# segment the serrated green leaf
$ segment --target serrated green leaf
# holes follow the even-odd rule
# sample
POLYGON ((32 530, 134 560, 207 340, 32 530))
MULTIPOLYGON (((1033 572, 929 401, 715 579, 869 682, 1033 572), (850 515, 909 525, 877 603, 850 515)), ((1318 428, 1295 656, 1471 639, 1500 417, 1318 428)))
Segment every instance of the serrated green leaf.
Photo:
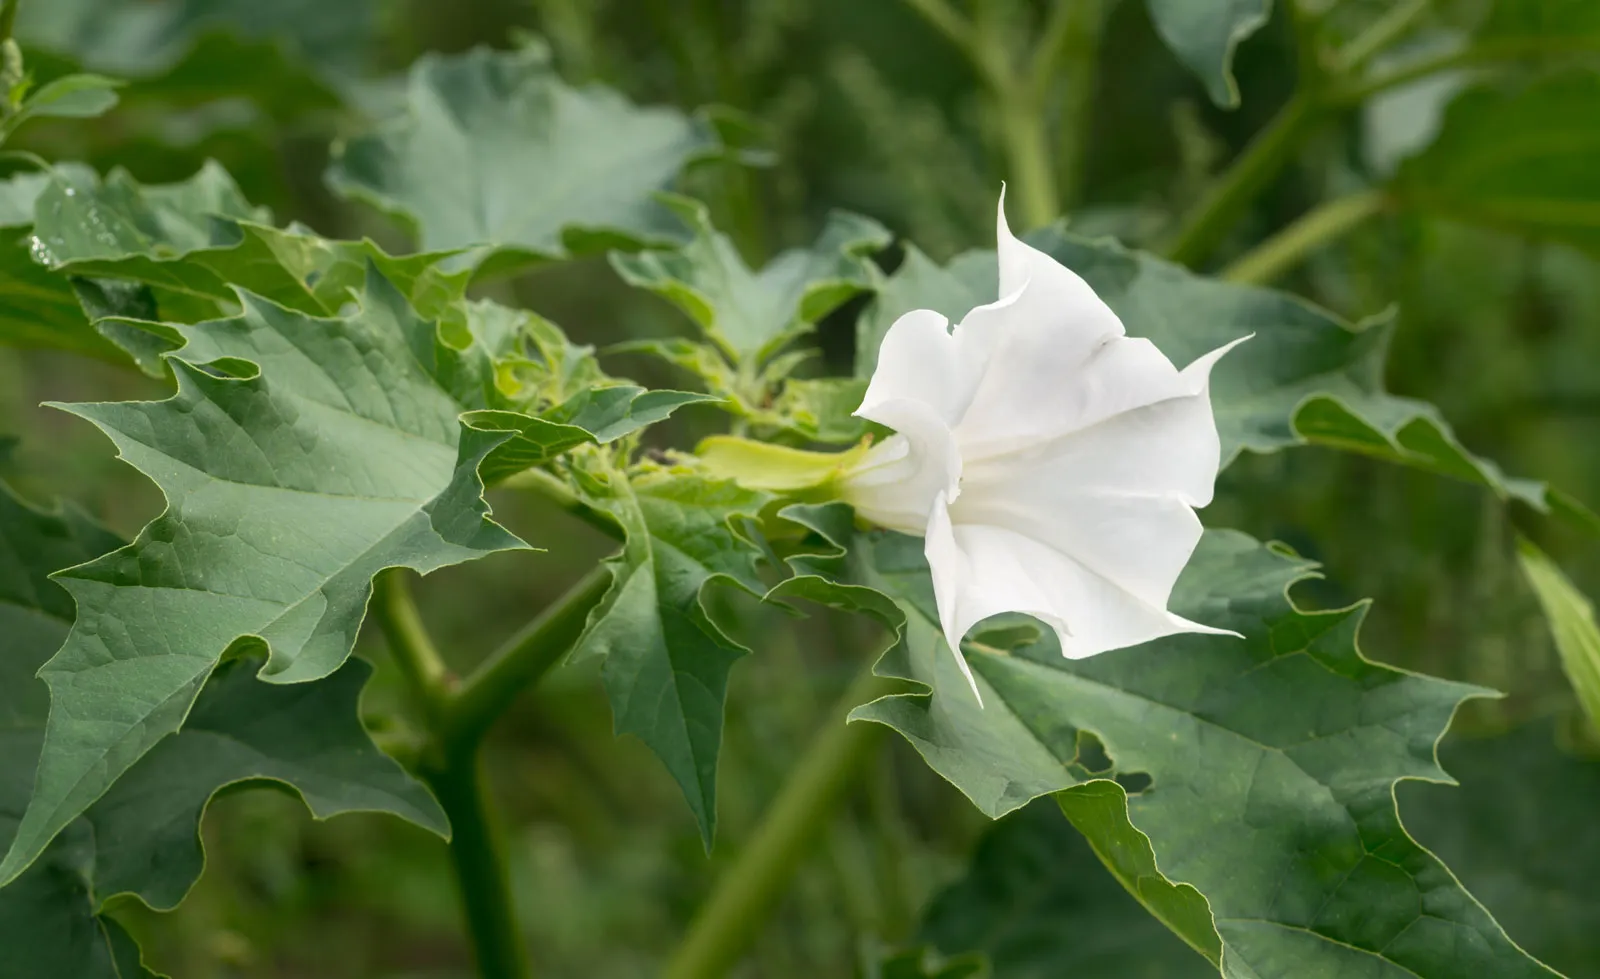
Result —
POLYGON ((933 767, 990 816, 1002 815, 1043 794, 1060 792, 1062 807, 1132 894, 1196 948, 1208 948, 1190 886, 1210 904, 1225 976, 1550 977, 1553 973, 1523 953, 1438 861, 1405 835, 1392 793, 1399 779, 1449 781, 1433 751, 1459 702, 1486 690, 1407 673, 1364 660, 1354 645, 1363 607, 1311 613, 1292 606, 1286 591, 1310 566, 1234 532, 1208 532, 1173 593, 1172 611, 1245 637, 1184 634, 1082 660, 1064 659, 1051 632, 1038 645, 1003 654, 970 648, 967 656, 984 698, 980 708, 942 640, 919 541, 887 537, 876 544, 874 584, 897 599, 907 618, 904 642, 878 668, 923 684, 928 692, 887 697, 856 709, 851 717, 885 724, 901 732, 933 767), (1124 799, 1123 787, 1105 776, 1085 781, 1080 732, 1095 734, 1118 778, 1149 780, 1148 788, 1124 799))
POLYGON ((1499 737, 1448 739, 1441 748, 1442 762, 1461 781, 1458 789, 1410 782, 1401 786, 1398 797, 1407 829, 1445 862, 1528 951, 1575 978, 1600 974, 1600 946, 1594 939, 1600 924, 1600 897, 1594 886, 1595 867, 1600 867, 1600 839, 1592 830, 1595 811, 1600 805, 1600 759, 1572 755, 1558 746, 1553 724, 1537 723, 1499 737))
POLYGON ((481 304, 461 303, 469 275, 440 269, 445 253, 391 257, 369 241, 330 241, 298 226, 281 229, 254 222, 269 216, 247 202, 225 170, 209 161, 192 178, 167 185, 141 185, 123 171, 113 171, 103 182, 89 169, 69 164, 53 172, 12 177, 1 196, 15 224, 33 223, 32 254, 50 267, 14 252, 9 260, 16 272, 7 284, 17 303, 44 309, 48 315, 33 318, 20 308, 7 334, 16 344, 57 346, 118 361, 117 346, 153 377, 166 375, 160 358, 174 346, 151 321, 194 322, 236 312, 239 288, 310 315, 337 315, 362 287, 368 265, 375 265, 424 316, 442 318, 446 332, 463 337, 477 330, 481 304))
POLYGON ((596 443, 605 444, 666 418, 680 406, 695 403, 717 402, 721 399, 710 395, 670 390, 650 390, 626 384, 585 389, 544 414, 547 419, 581 428, 592 434, 596 443))
POLYGON ((1600 212, 1600 130, 1591 123, 1600 111, 1600 76, 1587 69, 1574 69, 1515 84, 1487 84, 1463 91, 1448 106, 1438 135, 1425 150, 1401 164, 1394 190, 1407 204, 1459 220, 1568 243, 1593 252, 1600 249, 1600 233, 1594 216, 1600 212))
POLYGON ((571 88, 559 79, 542 48, 529 47, 505 53, 480 48, 458 56, 425 55, 410 71, 406 112, 377 131, 337 147, 327 180, 337 193, 364 200, 410 224, 426 250, 471 249, 460 261, 488 274, 528 261, 564 258, 617 246, 670 243, 683 239, 682 225, 653 194, 669 187, 686 164, 721 151, 712 127, 667 108, 639 108, 603 87, 571 88))
POLYGON ((1213 0, 1199 4, 1192 0, 1146 0, 1149 13, 1157 31, 1170 49, 1204 84, 1213 102, 1229 109, 1240 103, 1239 91, 1232 72, 1232 59, 1238 44, 1265 24, 1271 12, 1272 0, 1213 0))
POLYGON ((992 963, 994 979, 1044 979, 1053 975, 1083 979, 1214 979, 1218 969, 1160 925, 1104 868, 1093 851, 1052 801, 1039 801, 998 821, 978 842, 965 876, 935 897, 924 913, 919 932, 922 938, 947 952, 982 951, 992 963))
MULTIPOLYGON (((117 347, 95 331, 86 318, 69 282, 40 265, 32 256, 30 237, 20 230, 33 223, 35 202, 56 177, 47 172, 20 172, 0 181, 0 274, 0 344, 22 347, 60 349, 115 362, 126 362, 117 347)), ((93 170, 78 164, 60 164, 55 170, 69 180, 94 180, 93 170)))
POLYGON ((1554 562, 1530 541, 1523 539, 1518 541, 1518 563, 1525 577, 1534 590, 1549 626, 1564 670, 1582 708, 1594 730, 1600 734, 1600 627, 1596 623, 1592 604, 1568 579, 1554 562))
POLYGON ((25 241, 0 241, 0 345, 28 348, 58 349, 119 363, 126 363, 123 351, 94 330, 86 318, 67 280, 33 261, 25 241))
POLYGON ((232 319, 176 328, 187 343, 169 358, 179 389, 167 402, 70 405, 112 438, 124 459, 157 482, 170 507, 129 546, 58 576, 79 605, 79 619, 64 647, 40 673, 51 688, 52 708, 33 799, 0 871, 0 879, 11 879, 160 738, 177 729, 225 651, 238 646, 268 648, 262 678, 283 684, 329 676, 346 660, 362 620, 374 573, 397 565, 424 572, 524 544, 490 520, 477 467, 508 435, 474 429, 458 420, 464 411, 494 406, 494 369, 481 349, 451 347, 375 269, 357 308, 341 318, 315 319, 242 292, 243 314, 232 319))
MULTIPOLYGON (((26 227, 33 223, 35 203, 40 195, 49 185, 54 177, 50 171, 21 171, 0 181, 0 228, 26 227)), ((97 178, 92 168, 76 163, 61 163, 52 168, 66 179, 74 182, 91 181, 97 178)))
POLYGON ((102 182, 90 172, 58 169, 39 189, 34 222, 35 256, 54 269, 74 276, 125 278, 160 288, 164 297, 182 296, 188 304, 175 309, 163 302, 163 317, 190 321, 237 308, 236 289, 245 289, 302 312, 318 315, 336 314, 362 286, 368 263, 375 264, 425 315, 440 316, 466 291, 467 276, 438 268, 447 253, 391 257, 369 241, 329 241, 298 225, 280 230, 269 225, 269 212, 250 205, 225 169, 210 160, 191 178, 171 184, 141 185, 123 170, 113 170, 102 182))
POLYGON ((751 410, 741 399, 737 389, 741 385, 736 371, 714 345, 681 338, 628 341, 608 347, 606 353, 639 353, 658 358, 699 378, 708 390, 723 393, 729 400, 730 408, 746 414, 751 410))
POLYGON ((734 662, 749 651, 731 638, 706 606, 706 589, 720 582, 759 596, 766 590, 756 570, 762 554, 740 525, 754 519, 767 500, 765 495, 679 471, 666 470, 629 479, 612 472, 608 482, 585 480, 590 504, 614 516, 626 534, 625 550, 608 564, 614 579, 609 593, 592 614, 574 655, 604 657, 603 677, 618 734, 635 734, 655 752, 681 787, 709 848, 716 825, 715 790, 728 674, 734 662))
POLYGON ((759 417, 761 422, 777 425, 807 441, 829 444, 848 444, 858 442, 873 429, 871 424, 852 413, 861 406, 866 390, 866 380, 857 378, 791 379, 785 382, 770 410, 759 417))
MULTIPOLYGON (((1296 444, 1315 444, 1364 454, 1488 487, 1498 497, 1521 500, 1543 511, 1553 510, 1587 527, 1595 521, 1577 501, 1558 500, 1544 483, 1506 477, 1495 464, 1465 450, 1433 405, 1389 394, 1381 383, 1391 323, 1355 328, 1331 314, 1287 293, 1206 278, 1145 253, 1127 250, 1111 241, 1080 239, 1056 227, 1029 236, 1029 241, 1083 277, 1121 319, 1130 335, 1147 338, 1179 367, 1232 340, 1253 333, 1254 337, 1230 353, 1212 372, 1211 395, 1226 467, 1241 451, 1270 452, 1296 444)), ((980 303, 993 301, 998 266, 992 250, 969 251, 942 268, 910 248, 904 266, 880 285, 879 295, 857 329, 857 375, 870 376, 883 334, 897 317, 913 308, 930 307, 955 320, 980 303)))
POLYGON ((663 296, 683 310, 734 363, 760 364, 849 298, 871 287, 869 256, 885 248, 892 238, 886 229, 873 220, 844 212, 834 212, 817 241, 811 248, 786 250, 757 272, 747 266, 731 239, 712 226, 705 205, 684 197, 663 198, 693 233, 689 241, 675 249, 631 254, 612 253, 611 263, 625 281, 663 296))
MULTIPOLYGON (((318 818, 355 810, 388 811, 445 834, 448 826, 432 797, 372 744, 358 720, 357 699, 371 668, 353 661, 326 680, 288 688, 255 681, 260 659, 230 661, 212 676, 182 730, 162 741, 50 845, 35 864, 0 892, 0 970, 7 976, 71 976, 75 979, 124 979, 150 974, 139 965, 137 948, 100 909, 116 894, 135 894, 155 908, 175 907, 199 875, 203 861, 197 825, 211 796, 227 784, 267 778, 295 787, 318 818)), ((25 506, 0 485, 0 789, 0 845, 7 845, 29 799, 49 703, 47 687, 33 675, 65 638, 73 618, 73 600, 47 576, 57 568, 79 564, 121 543, 72 508, 53 515, 25 506)))
POLYGON ((237 230, 229 220, 270 223, 270 213, 251 206, 222 167, 208 161, 192 179, 174 184, 142 187, 125 171, 113 170, 103 182, 73 181, 70 173, 57 173, 40 194, 35 204, 35 256, 42 263, 56 268, 74 262, 142 255, 169 259, 203 249, 236 244, 237 230))

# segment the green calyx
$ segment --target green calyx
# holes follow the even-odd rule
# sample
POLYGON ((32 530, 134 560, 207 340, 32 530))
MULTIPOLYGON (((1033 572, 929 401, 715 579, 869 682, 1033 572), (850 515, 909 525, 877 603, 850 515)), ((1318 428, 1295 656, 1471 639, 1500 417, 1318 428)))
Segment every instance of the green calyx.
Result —
POLYGON ((824 502, 840 499, 843 480, 865 457, 871 446, 871 436, 865 437, 853 447, 840 452, 820 452, 767 443, 737 436, 711 436, 697 445, 696 454, 702 469, 715 478, 734 480, 747 488, 786 495, 805 502, 824 502))

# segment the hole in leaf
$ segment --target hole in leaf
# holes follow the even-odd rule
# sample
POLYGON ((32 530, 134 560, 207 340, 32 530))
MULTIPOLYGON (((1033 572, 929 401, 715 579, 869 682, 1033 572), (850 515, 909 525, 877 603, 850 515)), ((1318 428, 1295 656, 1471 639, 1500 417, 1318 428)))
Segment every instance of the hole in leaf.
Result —
POLYGON ((1147 790, 1153 783, 1153 778, 1147 773, 1143 772, 1119 773, 1113 777, 1124 789, 1129 796, 1137 795, 1147 790))
POLYGON ((1075 750, 1076 750, 1075 762, 1091 774, 1100 775, 1110 772, 1115 765, 1100 739, 1093 732, 1079 729, 1076 734, 1075 750))

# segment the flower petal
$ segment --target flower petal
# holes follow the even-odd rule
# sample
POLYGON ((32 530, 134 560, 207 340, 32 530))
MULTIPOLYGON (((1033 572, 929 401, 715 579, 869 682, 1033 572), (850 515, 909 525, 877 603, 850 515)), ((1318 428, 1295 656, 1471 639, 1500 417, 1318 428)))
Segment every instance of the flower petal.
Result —
POLYGON ((862 403, 854 414, 893 428, 899 427, 878 415, 882 405, 899 401, 919 401, 931 407, 948 428, 960 417, 981 374, 981 363, 974 363, 951 333, 947 318, 932 310, 922 309, 905 313, 891 325, 880 346, 878 361, 862 403))
POLYGON ((956 328, 955 335, 963 352, 983 365, 983 375, 958 426, 976 441, 1024 437, 1046 420, 1072 422, 1058 405, 1075 377, 1103 346, 1124 336, 1121 322, 1082 278, 1052 258, 1013 237, 1006 226, 1002 209, 998 223, 1001 301, 972 310, 956 328))
POLYGON ((1081 658, 1183 632, 1234 634, 1191 621, 1145 601, 1050 546, 1006 528, 980 524, 954 524, 946 541, 936 548, 933 543, 934 525, 930 522, 928 551, 944 631, 957 642, 975 623, 1002 612, 1015 611, 1033 615, 1056 630, 1066 657, 1081 658))
POLYGON ((953 434, 935 408, 920 400, 905 398, 881 402, 873 407, 872 419, 896 430, 896 434, 871 449, 862 461, 840 479, 840 497, 854 506, 862 517, 877 525, 913 535, 923 535, 937 498, 953 498, 959 495, 962 464, 953 434))
POLYGON ((1050 410, 1073 413, 1086 424, 1043 421, 1017 427, 1015 436, 982 439, 964 423, 955 430, 964 458, 964 485, 985 497, 1009 495, 1013 486, 1040 485, 1146 496, 1174 495, 1196 508, 1210 502, 1220 461, 1220 442, 1209 398, 1209 370, 1237 341, 1203 356, 1180 373, 1146 340, 1118 339, 1076 381, 1078 391, 1058 394, 1050 410))
POLYGON ((1135 496, 1060 486, 1040 480, 1012 487, 1004 496, 996 496, 980 486, 967 486, 959 502, 951 508, 951 518, 957 526, 978 525, 1002 528, 1047 545, 1149 605, 1165 608, 1174 584, 1200 540, 1204 529, 1191 507, 1175 496, 1135 496))
POLYGON ((983 698, 959 644, 970 624, 959 628, 959 608, 971 574, 955 539, 946 497, 941 494, 930 514, 926 529, 924 552, 929 563, 936 604, 946 642, 981 706, 983 698))

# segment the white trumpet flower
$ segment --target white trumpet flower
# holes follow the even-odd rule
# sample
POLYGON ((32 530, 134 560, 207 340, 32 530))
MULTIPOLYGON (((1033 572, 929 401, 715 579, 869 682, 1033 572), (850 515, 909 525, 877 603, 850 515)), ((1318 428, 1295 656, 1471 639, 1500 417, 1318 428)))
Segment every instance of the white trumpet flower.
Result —
POLYGON ((843 495, 867 521, 924 538, 943 633, 973 688, 978 689, 958 644, 973 625, 1000 612, 1027 612, 1055 629, 1066 657, 1081 658, 1180 632, 1224 633, 1166 610, 1172 588, 1203 533, 1194 509, 1209 504, 1220 462, 1220 443, 1209 399, 1209 371, 1238 340, 1202 356, 1180 371, 1149 340, 1127 337, 1122 323, 1082 278, 1049 256, 1011 236, 1002 197, 998 221, 999 301, 972 309, 952 330, 946 317, 928 309, 906 313, 890 327, 858 415, 895 431, 842 477, 843 495))

